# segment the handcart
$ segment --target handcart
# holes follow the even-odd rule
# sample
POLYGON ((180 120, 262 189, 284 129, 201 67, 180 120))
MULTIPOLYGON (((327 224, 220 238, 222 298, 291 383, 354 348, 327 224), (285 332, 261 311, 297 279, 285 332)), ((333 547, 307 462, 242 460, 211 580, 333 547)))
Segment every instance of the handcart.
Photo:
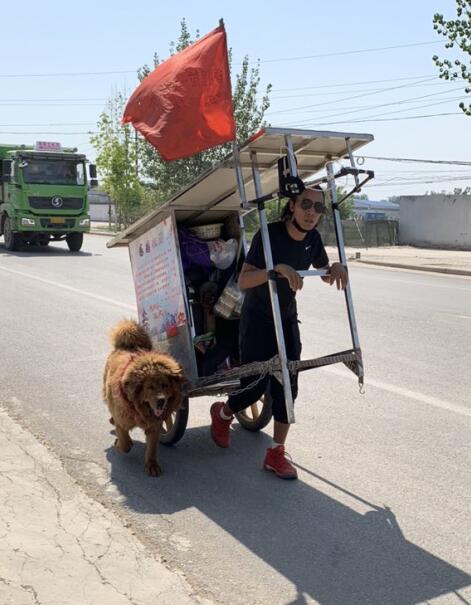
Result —
MULTIPOLYGON (((325 183, 328 189, 340 263, 347 266, 339 207, 345 199, 358 191, 375 173, 356 167, 353 153, 374 139, 372 135, 337 132, 265 127, 240 146, 235 142, 231 154, 163 204, 111 239, 107 246, 128 245, 136 293, 139 321, 149 331, 156 349, 173 355, 183 366, 187 378, 186 397, 181 408, 166 421, 161 434, 161 443, 175 444, 183 436, 187 424, 190 398, 231 393, 239 388, 241 377, 254 376, 256 381, 268 373, 283 384, 289 422, 295 422, 289 374, 336 363, 344 363, 357 377, 362 388, 364 372, 350 284, 344 291, 352 344, 351 348, 315 359, 289 361, 286 356, 272 255, 268 233, 265 204, 279 196, 280 158, 284 158, 290 177, 299 177, 310 185, 325 183), (237 361, 238 320, 237 309, 241 301, 235 278, 247 251, 246 224, 249 213, 258 212, 279 354, 268 361, 239 365, 237 361), (355 185, 342 199, 337 198, 336 179, 352 175, 355 185)), ((265 428, 271 417, 271 401, 268 393, 249 408, 235 416, 244 428, 255 431, 265 428)), ((303 276, 325 276, 326 270, 310 270, 299 272, 303 276)))

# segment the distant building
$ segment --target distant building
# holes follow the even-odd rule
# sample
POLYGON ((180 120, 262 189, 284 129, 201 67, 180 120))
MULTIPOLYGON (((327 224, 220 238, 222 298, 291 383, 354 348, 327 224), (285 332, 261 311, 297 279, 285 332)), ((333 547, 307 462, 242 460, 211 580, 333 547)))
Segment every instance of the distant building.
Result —
POLYGON ((445 249, 452 249, 471 250, 471 196, 462 194, 457 195, 451 194, 432 194, 428 195, 401 196, 397 199, 400 206, 399 243, 427 247, 435 247, 445 249))
POLYGON ((399 212, 400 208, 399 204, 387 201, 378 201, 358 199, 353 199, 353 209, 356 216, 366 220, 399 220, 399 212))
POLYGON ((108 222, 110 219, 110 212, 111 214, 111 221, 115 222, 116 215, 114 202, 111 200, 105 192, 92 189, 88 191, 88 195, 90 207, 90 213, 91 221, 96 222, 108 222))

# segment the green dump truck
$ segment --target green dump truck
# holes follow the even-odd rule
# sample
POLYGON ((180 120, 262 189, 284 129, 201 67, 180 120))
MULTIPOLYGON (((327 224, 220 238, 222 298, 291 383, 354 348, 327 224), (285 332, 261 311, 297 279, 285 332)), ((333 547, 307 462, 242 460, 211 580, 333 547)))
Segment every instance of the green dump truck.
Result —
POLYGON ((84 233, 90 230, 89 204, 87 192, 89 187, 96 186, 96 166, 89 164, 88 179, 86 171, 87 159, 74 148, 64 148, 57 142, 38 142, 34 145, 26 145, 0 144, 0 235, 3 235, 6 249, 10 251, 19 250, 24 244, 48 245, 50 241, 66 240, 70 251, 75 252, 81 249, 84 233))

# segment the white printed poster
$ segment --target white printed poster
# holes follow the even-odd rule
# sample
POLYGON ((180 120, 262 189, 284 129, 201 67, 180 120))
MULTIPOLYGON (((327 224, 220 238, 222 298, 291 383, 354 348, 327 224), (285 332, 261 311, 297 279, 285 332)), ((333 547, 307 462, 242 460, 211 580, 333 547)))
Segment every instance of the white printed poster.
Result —
POLYGON ((138 311, 139 323, 144 326, 155 342, 168 340, 178 335, 178 327, 186 325, 187 320, 178 263, 178 258, 172 221, 169 217, 129 244, 130 256, 135 288, 138 311))

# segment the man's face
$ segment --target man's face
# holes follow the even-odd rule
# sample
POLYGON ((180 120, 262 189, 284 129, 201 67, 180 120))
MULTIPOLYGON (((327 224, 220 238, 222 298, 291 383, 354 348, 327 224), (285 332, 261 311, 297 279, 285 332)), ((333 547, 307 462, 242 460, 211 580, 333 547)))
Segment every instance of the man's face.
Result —
POLYGON ((320 191, 307 189, 297 196, 296 202, 290 201, 290 208, 293 212, 292 219, 295 219, 300 226, 304 229, 309 230, 313 229, 317 225, 322 214, 321 212, 317 212, 315 208, 316 202, 323 205, 323 193, 320 191))

